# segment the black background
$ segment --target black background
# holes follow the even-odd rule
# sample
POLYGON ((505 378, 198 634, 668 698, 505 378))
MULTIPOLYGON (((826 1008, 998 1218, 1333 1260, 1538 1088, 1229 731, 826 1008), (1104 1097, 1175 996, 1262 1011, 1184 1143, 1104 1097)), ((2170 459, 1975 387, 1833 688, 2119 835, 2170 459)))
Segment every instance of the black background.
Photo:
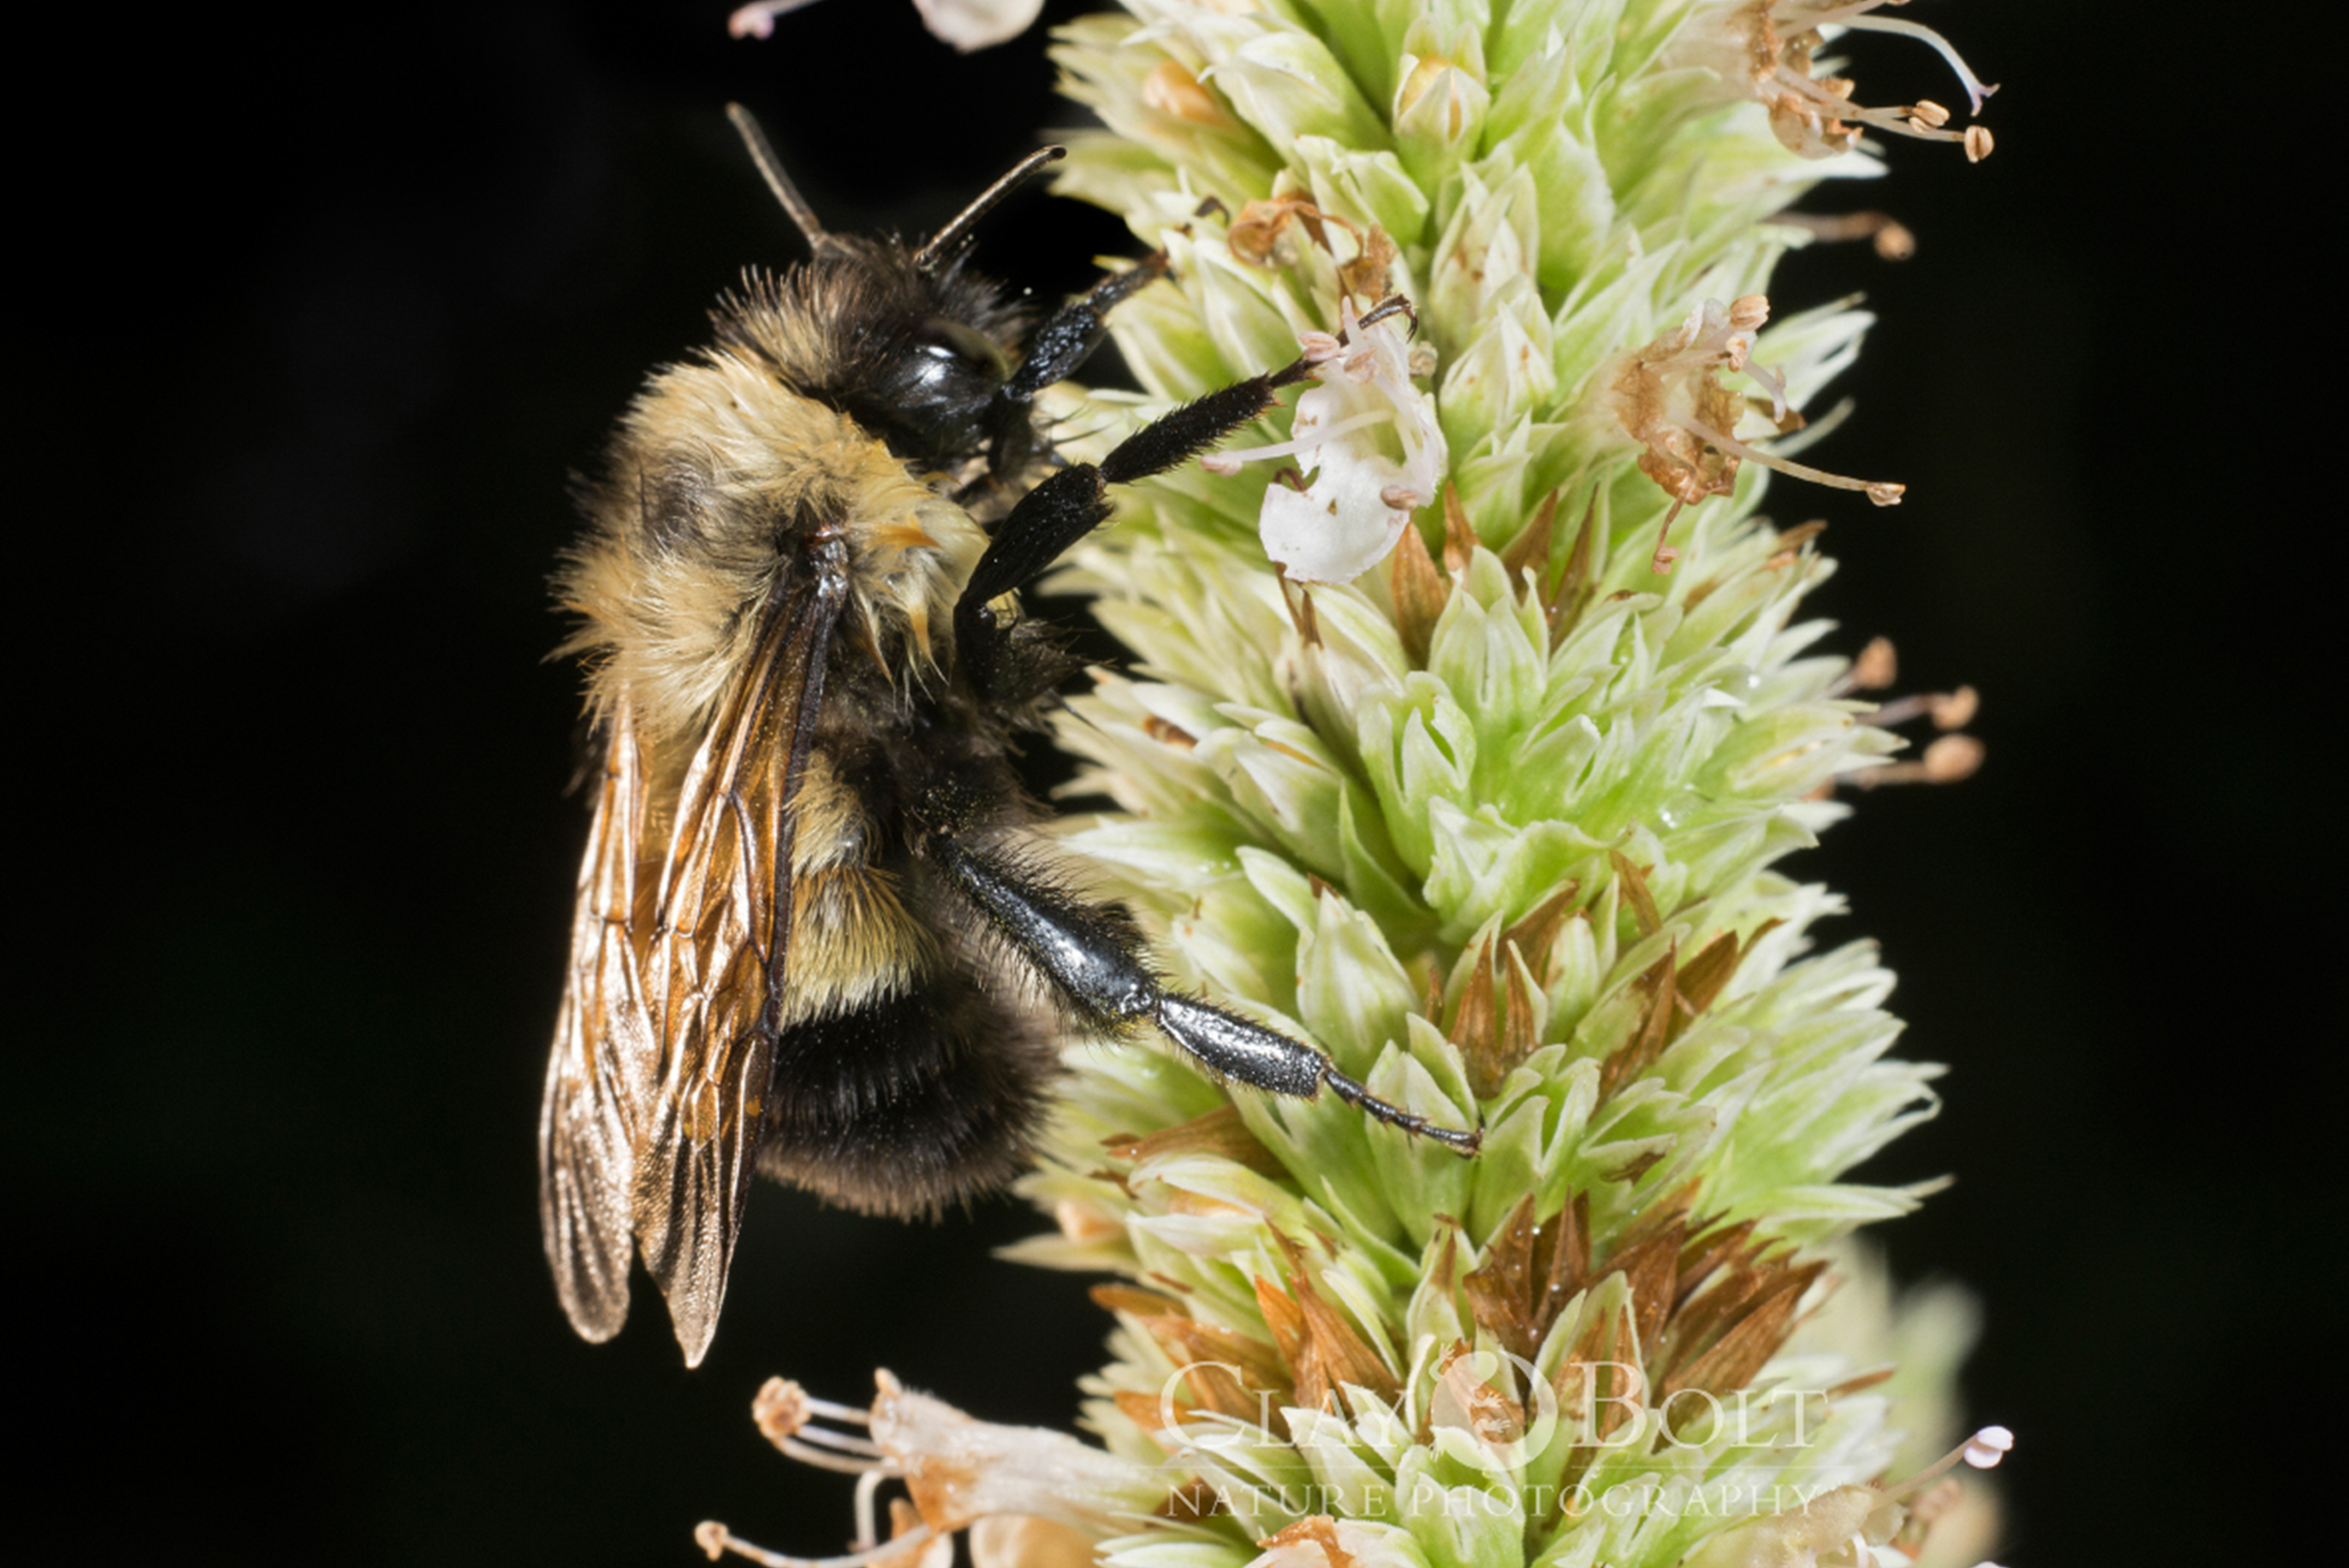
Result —
MULTIPOLYGON (((2 1531, 101 1560, 684 1563, 705 1515, 780 1548, 837 1550, 848 1487, 785 1465, 754 1434, 746 1403, 772 1371, 859 1401, 877 1364, 992 1419, 1066 1425, 1106 1326, 1083 1285, 987 1257, 1038 1222, 1006 1201, 934 1230, 858 1221, 762 1188, 713 1355, 690 1375, 648 1305, 614 1345, 585 1347, 562 1324, 537 1249, 532 1128, 577 849, 574 674, 550 663, 544 574, 573 524, 564 492, 648 366, 697 338, 708 299, 744 265, 796 254, 718 112, 729 97, 755 107, 817 210, 836 228, 932 225, 1073 109, 1054 101, 1038 36, 966 59, 924 36, 904 0, 826 0, 757 46, 724 37, 723 4, 121 13, 18 37, 19 343, 13 598, 22 940, 5 1145, 19 1432, 37 1450, 2 1531)), ((2285 384, 2338 331, 2312 253, 2338 176, 2311 128, 2310 37, 2211 38, 2150 7, 1920 4, 1996 80, 1994 159, 1898 143, 1888 183, 1829 190, 1813 207, 1887 206, 1919 232, 1921 256, 1896 268, 1855 247, 1795 257, 1774 291, 1781 312, 1863 287, 1884 318, 1854 376, 1860 411, 1818 460, 1912 487, 1899 511, 1781 486, 1780 515, 1829 517, 1841 645, 1894 635, 1909 686, 1978 685, 1989 766, 1962 788, 1878 792, 1798 868, 1842 888, 1901 976, 1907 1054, 1951 1063, 1946 1113, 1868 1168, 1875 1180, 1959 1175, 1919 1217, 1879 1230, 1904 1276, 1964 1279, 1987 1298, 1988 1338, 1967 1375, 1970 1414, 2015 1428, 2007 1564, 2239 1560, 2323 1516, 2296 1465, 2333 1447, 2315 1389, 2339 1219, 2322 1219, 2338 1037, 2297 1014, 2338 989, 2310 917, 2331 839, 2310 754, 2338 719, 2302 630, 2340 623, 2313 551, 2332 523, 2329 405, 2285 384)), ((1030 192, 988 226, 984 265, 1050 293, 1134 247, 1112 219, 1030 192)), ((1875 99, 1955 95, 1923 50, 1869 46, 1859 74, 1875 99)))

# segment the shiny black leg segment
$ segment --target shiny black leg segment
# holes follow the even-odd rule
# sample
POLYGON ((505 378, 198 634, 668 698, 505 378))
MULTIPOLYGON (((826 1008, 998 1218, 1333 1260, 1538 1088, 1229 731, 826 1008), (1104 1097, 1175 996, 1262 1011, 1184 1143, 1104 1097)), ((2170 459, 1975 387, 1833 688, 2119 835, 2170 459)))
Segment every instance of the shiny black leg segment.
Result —
POLYGON ((1169 257, 1159 250, 1130 269, 1103 277, 1086 295, 1066 304, 1041 324, 1030 339, 1024 360, 999 395, 1003 401, 1029 404, 1038 393, 1076 373, 1097 349, 1106 334, 1108 313, 1117 304, 1168 272, 1169 257))
POLYGON ((1080 1016, 1104 1030, 1146 1019, 1212 1075, 1277 1094, 1313 1100, 1323 1086, 1373 1118, 1471 1155, 1480 1147, 1481 1132, 1448 1129, 1377 1098, 1312 1047, 1198 1000, 1164 991, 1146 962, 1142 936, 1123 910, 1081 900, 945 831, 932 831, 925 848, 1020 955, 1050 982, 1080 1016))
POLYGON ((988 607, 992 600, 1027 585, 1112 513, 1106 488, 1162 473, 1205 451, 1273 406, 1275 392, 1310 377, 1313 364, 1302 357, 1284 367, 1226 387, 1165 414, 1127 438, 1098 464, 1076 464, 1051 474, 1024 496, 999 523, 955 609, 957 648, 980 691, 993 692, 1003 631, 988 607))

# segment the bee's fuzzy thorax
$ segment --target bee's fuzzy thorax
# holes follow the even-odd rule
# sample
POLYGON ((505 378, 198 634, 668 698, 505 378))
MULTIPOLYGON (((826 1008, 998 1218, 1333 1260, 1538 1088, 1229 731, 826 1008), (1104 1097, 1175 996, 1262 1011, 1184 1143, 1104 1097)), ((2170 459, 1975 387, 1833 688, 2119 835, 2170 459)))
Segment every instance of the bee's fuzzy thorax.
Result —
POLYGON ((850 418, 783 386, 771 367, 726 346, 658 374, 625 419, 606 477, 591 496, 592 527, 557 579, 561 600, 585 621, 563 650, 586 656, 592 668, 591 703, 600 718, 625 691, 652 745, 695 732, 732 676, 746 665, 760 625, 756 611, 777 592, 795 541, 823 526, 844 530, 849 549, 852 616, 863 618, 894 679, 920 680, 946 655, 955 598, 986 541, 962 508, 910 474, 905 464, 850 418))

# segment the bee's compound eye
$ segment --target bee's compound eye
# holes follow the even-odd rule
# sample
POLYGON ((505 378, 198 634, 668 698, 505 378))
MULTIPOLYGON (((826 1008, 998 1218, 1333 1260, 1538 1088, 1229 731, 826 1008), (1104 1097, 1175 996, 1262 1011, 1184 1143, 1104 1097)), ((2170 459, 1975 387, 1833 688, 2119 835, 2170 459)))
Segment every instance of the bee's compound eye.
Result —
POLYGON ((1002 347, 983 334, 963 323, 945 317, 931 316, 922 323, 923 347, 930 352, 950 354, 1001 380, 1009 375, 1009 360, 1002 347))

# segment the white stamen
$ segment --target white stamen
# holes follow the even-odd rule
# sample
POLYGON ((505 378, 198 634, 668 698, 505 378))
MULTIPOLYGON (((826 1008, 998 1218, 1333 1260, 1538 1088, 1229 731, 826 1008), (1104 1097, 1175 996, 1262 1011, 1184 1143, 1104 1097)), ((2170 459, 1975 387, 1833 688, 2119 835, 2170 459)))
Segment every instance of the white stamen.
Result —
MULTIPOLYGON (((1992 1468, 2015 1444, 2011 1430, 1992 1424, 1974 1433, 1966 1441, 1909 1479, 1884 1488, 1885 1497, 1896 1499, 1909 1496, 1962 1462, 1976 1468, 1992 1468)), ((1964 737, 1945 737, 1935 745, 1964 737)))
POLYGON ((1966 87, 1973 113, 1980 114, 1984 100, 1998 90, 1998 85, 1982 83, 1949 41, 1933 29, 1904 20, 1868 15, 1854 15, 1843 23, 1856 30, 1869 30, 1898 34, 1924 41, 1944 58, 1966 87))
POLYGON ((1298 433, 1291 441, 1247 448, 1228 448, 1210 455, 1219 461, 1210 463, 1206 456, 1201 459, 1210 472, 1225 475, 1236 474, 1243 462, 1273 458, 1309 455, 1318 446, 1333 438, 1375 425, 1393 420, 1391 411, 1372 410, 1326 425, 1316 424, 1301 413, 1297 420, 1298 433))
POLYGON ((859 1550, 879 1544, 875 1504, 879 1487, 892 1478, 889 1472, 876 1468, 860 1477, 854 1492, 853 1504, 857 1527, 855 1545, 859 1550))
POLYGON ((888 1471, 893 1467, 885 1458, 854 1458, 845 1457, 797 1438, 785 1438, 774 1443, 777 1449, 788 1456, 812 1467, 849 1475, 861 1476, 875 1470, 888 1471))
POLYGON ((771 1568, 863 1568, 929 1540, 934 1532, 924 1524, 894 1539, 855 1552, 828 1558, 794 1557, 769 1551, 732 1534, 723 1523, 707 1520, 693 1531, 696 1542, 713 1561, 729 1551, 771 1568))
POLYGON ((1667 410, 1663 416, 1674 426, 1703 439, 1723 452, 1793 476, 1832 488, 1863 492, 1877 505, 1899 505, 1906 486, 1893 482, 1859 480, 1794 462, 1739 442, 1714 429, 1701 420, 1667 410))

